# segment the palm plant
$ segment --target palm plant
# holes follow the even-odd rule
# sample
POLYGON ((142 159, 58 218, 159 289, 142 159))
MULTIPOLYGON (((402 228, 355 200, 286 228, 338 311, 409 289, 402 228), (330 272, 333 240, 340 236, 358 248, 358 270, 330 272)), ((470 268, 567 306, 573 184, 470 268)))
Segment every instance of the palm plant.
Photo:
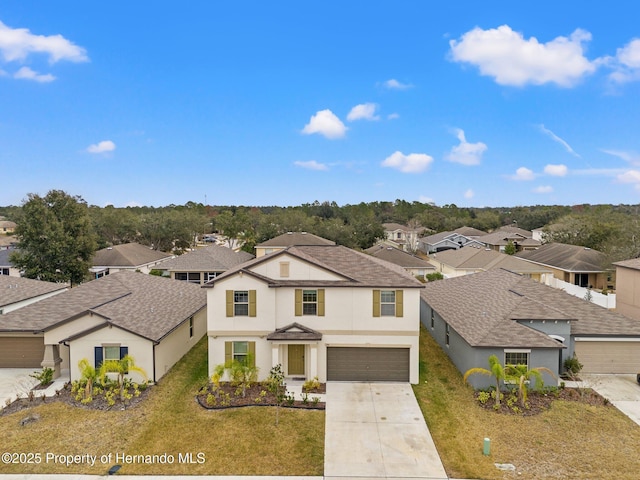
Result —
POLYGON ((118 376, 118 383, 120 391, 120 398, 124 403, 125 397, 125 389, 124 376, 131 372, 136 372, 142 375, 146 382, 147 375, 144 369, 136 366, 133 357, 127 354, 123 356, 120 360, 107 360, 102 363, 98 375, 103 383, 107 373, 116 373, 118 376))
POLYGON ((494 377, 496 384, 496 406, 500 406, 500 382, 505 379, 505 370, 496 355, 491 355, 488 360, 489 364, 489 369, 479 367, 471 368, 465 372, 463 379, 466 383, 468 376, 475 374, 480 374, 494 377))
POLYGON ((81 379, 86 381, 84 398, 87 399, 92 397, 93 393, 93 385, 97 378, 97 373, 95 369, 91 364, 86 358, 79 361, 78 364, 81 374, 81 379))
POLYGON ((527 365, 521 364, 517 365, 507 365, 505 369, 506 377, 510 379, 515 380, 518 387, 518 397, 521 405, 524 409, 527 400, 528 386, 531 378, 535 378, 535 385, 540 387, 544 385, 542 374, 542 372, 548 373, 554 378, 556 378, 555 374, 549 369, 545 367, 537 367, 529 369, 527 365))

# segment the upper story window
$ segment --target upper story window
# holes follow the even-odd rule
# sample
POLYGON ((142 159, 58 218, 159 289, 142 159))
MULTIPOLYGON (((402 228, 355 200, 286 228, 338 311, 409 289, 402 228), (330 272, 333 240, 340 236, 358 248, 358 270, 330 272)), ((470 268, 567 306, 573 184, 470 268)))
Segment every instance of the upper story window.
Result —
POLYGON ((256 290, 226 290, 226 317, 241 316, 256 317, 256 290))
POLYGON ((325 289, 295 289, 295 315, 298 316, 306 315, 311 316, 325 316, 325 289))
POLYGON ((388 316, 403 317, 403 290, 373 290, 373 317, 388 316))

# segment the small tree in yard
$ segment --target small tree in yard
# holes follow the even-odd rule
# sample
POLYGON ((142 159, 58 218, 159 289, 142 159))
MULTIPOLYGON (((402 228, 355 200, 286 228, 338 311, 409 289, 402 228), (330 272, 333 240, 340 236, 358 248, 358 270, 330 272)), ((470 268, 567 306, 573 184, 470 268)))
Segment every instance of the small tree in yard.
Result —
POLYGON ((246 389, 253 383, 257 381, 258 373, 258 367, 255 366, 252 355, 247 355, 243 361, 235 360, 235 359, 225 364, 225 369, 229 370, 229 375, 231 379, 231 383, 241 388, 243 398, 246 397, 246 389))
POLYGON ((556 378, 555 374, 549 369, 545 367, 537 367, 529 369, 527 365, 507 365, 505 369, 505 374, 508 379, 515 380, 518 387, 518 397, 523 408, 525 408, 527 397, 528 389, 527 385, 529 384, 531 378, 534 378, 536 382, 536 387, 543 386, 542 372, 548 373, 554 378, 556 378))
POLYGON ((279 423, 279 409, 284 399, 286 392, 286 385, 284 382, 284 374, 282 370, 282 366, 279 364, 270 369, 270 374, 267 380, 267 384, 269 391, 275 395, 276 399, 276 427, 279 423))
POLYGON ((121 401, 125 402, 125 387, 124 376, 132 371, 141 374, 146 381, 147 375, 144 369, 136 366, 133 357, 127 354, 123 356, 120 360, 108 360, 102 363, 99 372, 99 377, 103 382, 108 373, 116 373, 118 377, 118 383, 120 391, 120 395, 121 401))
POLYGON ((85 400, 91 399, 93 395, 93 385, 97 378, 97 373, 95 369, 86 358, 79 361, 78 366, 80 370, 81 374, 81 379, 86 381, 85 390, 84 396, 85 400))
POLYGON ((505 379, 505 370, 496 355, 491 355, 488 360, 489 362, 489 369, 479 367, 471 368, 465 372, 463 379, 466 382, 469 376, 475 374, 479 374, 493 376, 496 381, 496 406, 500 406, 500 382, 505 379))

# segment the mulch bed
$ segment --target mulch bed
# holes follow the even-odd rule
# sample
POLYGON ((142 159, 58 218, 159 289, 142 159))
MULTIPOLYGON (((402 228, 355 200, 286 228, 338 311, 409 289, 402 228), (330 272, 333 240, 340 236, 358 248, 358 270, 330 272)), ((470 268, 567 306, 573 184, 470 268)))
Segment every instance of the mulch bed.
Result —
MULTIPOLYGON (((215 410, 220 409, 234 408, 252 406, 275 406, 277 403, 277 397, 259 382, 247 387, 244 397, 237 387, 227 382, 221 382, 218 392, 214 392, 210 386, 200 391, 196 396, 196 400, 203 408, 215 410), (209 395, 214 395, 216 399, 214 405, 208 402, 209 395)), ((281 403, 281 407, 292 408, 323 410, 326 408, 325 402, 313 402, 314 394, 326 393, 326 385, 322 383, 320 388, 308 392, 308 400, 306 403, 300 400, 286 402, 281 403)))
POLYGON ((140 392, 139 396, 134 396, 124 404, 117 397, 115 405, 109 405, 103 396, 95 396, 92 402, 84 404, 76 400, 74 395, 71 392, 71 386, 68 382, 58 394, 52 397, 47 397, 43 400, 41 396, 36 391, 32 401, 25 397, 15 400, 8 406, 4 406, 0 412, 0 416, 6 415, 48 403, 61 402, 80 408, 94 410, 122 410, 130 408, 142 402, 148 395, 152 387, 148 387, 140 392))
MULTIPOLYGON (((487 410, 491 410, 501 414, 505 414, 527 416, 539 414, 549 409, 553 401, 557 400, 574 401, 596 406, 608 406, 612 404, 609 401, 593 390, 588 388, 560 388, 551 392, 529 391, 527 397, 527 402, 528 408, 523 409, 518 400, 510 406, 507 401, 510 395, 509 393, 505 392, 499 409, 495 409, 495 400, 491 397, 484 405, 478 400, 479 405, 487 410), (513 406, 518 407, 514 410, 513 406)), ((479 392, 475 392, 475 398, 478 399, 479 392)))

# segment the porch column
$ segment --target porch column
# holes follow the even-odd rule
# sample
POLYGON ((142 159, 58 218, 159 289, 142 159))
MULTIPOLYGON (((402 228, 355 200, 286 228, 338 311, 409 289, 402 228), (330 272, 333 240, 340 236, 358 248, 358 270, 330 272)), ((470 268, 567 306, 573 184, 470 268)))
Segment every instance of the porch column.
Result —
POLYGON ((54 370, 53 378, 58 378, 60 375, 60 365, 62 362, 59 352, 59 347, 56 343, 55 345, 47 344, 45 347, 44 357, 41 365, 43 368, 50 368, 54 370))
POLYGON ((279 344, 273 342, 272 347, 272 359, 271 366, 273 367, 281 363, 279 357, 279 344))
POLYGON ((308 345, 310 346, 309 358, 310 357, 309 365, 309 378, 313 378, 318 376, 318 343, 308 345))

